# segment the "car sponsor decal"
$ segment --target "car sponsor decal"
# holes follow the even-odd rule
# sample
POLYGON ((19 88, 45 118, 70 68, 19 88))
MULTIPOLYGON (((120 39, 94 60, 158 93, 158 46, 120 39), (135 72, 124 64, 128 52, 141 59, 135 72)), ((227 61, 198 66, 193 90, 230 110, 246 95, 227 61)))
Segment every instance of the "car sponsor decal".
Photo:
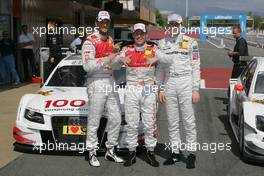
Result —
POLYGON ((76 126, 68 125, 64 125, 63 128, 63 135, 86 135, 87 128, 84 126, 76 126))
POLYGON ((264 104, 264 98, 263 100, 253 99, 252 98, 251 102, 254 103, 264 104))
POLYGON ((46 112, 55 111, 88 111, 88 108, 86 107, 84 107, 87 102, 87 101, 79 99, 72 100, 68 100, 62 99, 60 100, 47 100, 44 105, 44 109, 46 112))
POLYGON ((82 65, 82 61, 73 61, 72 60, 71 65, 82 65))
POLYGON ((84 100, 77 99, 75 100, 70 100, 72 101, 66 100, 50 100, 46 101, 45 108, 56 107, 64 107, 68 105, 70 105, 72 107, 80 107, 85 105, 86 103, 86 101, 84 100))
POLYGON ((45 96, 49 96, 51 92, 54 92, 51 90, 49 91, 39 91, 38 94, 45 96))

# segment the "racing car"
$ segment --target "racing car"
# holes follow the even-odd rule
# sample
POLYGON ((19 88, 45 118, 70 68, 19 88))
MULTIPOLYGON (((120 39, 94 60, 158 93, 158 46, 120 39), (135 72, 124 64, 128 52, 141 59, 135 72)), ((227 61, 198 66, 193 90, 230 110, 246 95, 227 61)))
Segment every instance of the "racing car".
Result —
MULTIPOLYGON (((70 53, 66 52, 66 56, 56 67, 36 94, 27 94, 22 97, 19 104, 17 115, 16 124, 13 130, 13 135, 16 142, 14 144, 16 150, 28 150, 35 149, 39 150, 44 145, 46 149, 48 144, 56 144, 53 149, 62 150, 82 150, 85 145, 86 138, 87 116, 89 112, 88 108, 87 85, 86 81, 89 75, 83 70, 81 55, 77 53, 70 53)), ((126 136, 127 134, 124 107, 124 98, 126 83, 126 68, 124 66, 119 70, 114 70, 113 73, 116 85, 118 85, 118 92, 120 100, 120 105, 122 116, 121 128, 119 138, 119 143, 117 147, 117 151, 126 151, 127 147, 126 136)), ((99 152, 105 152, 105 142, 107 139, 107 112, 105 111, 102 116, 98 132, 99 152)), ((141 120, 139 125, 138 142, 143 147, 144 141, 143 124, 141 120)), ((121 48, 122 47, 133 44, 133 40, 115 40, 115 43, 122 42, 121 48)), ((156 43, 149 40, 146 44, 156 45, 156 43)))
MULTIPOLYGON (((34 94, 27 94, 22 97, 19 104, 16 121, 16 125, 13 129, 13 135, 16 142, 14 143, 16 150, 40 149, 43 145, 54 144, 62 144, 63 149, 54 147, 59 150, 66 150, 66 145, 68 150, 75 150, 82 149, 75 147, 82 143, 85 146, 87 121, 88 107, 87 88, 86 81, 88 77, 82 66, 81 55, 73 54, 63 59, 52 72, 39 91, 34 94)), ((117 85, 120 85, 118 91, 121 105, 122 119, 122 124, 118 148, 120 150, 126 149, 127 145, 125 140, 126 132, 126 123, 124 117, 124 105, 125 69, 124 67, 120 70, 115 70, 114 75, 117 85)), ((104 153, 105 150, 105 145, 107 130, 107 112, 104 112, 98 132, 99 144, 99 150, 104 153)), ((139 141, 142 141, 142 134, 143 126, 139 130, 139 141)))
POLYGON ((231 124, 232 130, 239 145, 241 159, 245 161, 251 161, 264 162, 264 57, 252 57, 246 67, 241 74, 237 79, 230 79, 230 96, 228 108, 229 123, 231 124))

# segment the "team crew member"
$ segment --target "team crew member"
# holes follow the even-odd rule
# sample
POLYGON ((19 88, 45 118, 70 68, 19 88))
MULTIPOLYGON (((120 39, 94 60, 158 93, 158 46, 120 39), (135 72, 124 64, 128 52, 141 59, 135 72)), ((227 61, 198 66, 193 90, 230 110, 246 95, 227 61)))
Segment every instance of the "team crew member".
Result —
POLYGON ((83 67, 85 71, 89 74, 88 83, 88 88, 87 88, 89 103, 89 111, 87 129, 87 135, 86 146, 89 150, 88 155, 86 153, 86 158, 91 166, 99 167, 100 163, 96 156, 96 151, 98 148, 98 141, 97 132, 102 115, 103 115, 104 108, 105 104, 107 109, 108 115, 108 119, 107 128, 108 134, 107 138, 108 140, 106 143, 107 151, 104 158, 118 162, 123 162, 123 160, 114 153, 114 148, 118 143, 118 139, 120 128, 121 122, 121 118, 118 94, 115 92, 109 90, 111 87, 113 91, 114 81, 112 75, 112 71, 109 65, 111 61, 114 57, 114 53, 119 51, 119 45, 113 45, 113 40, 107 33, 109 29, 110 25, 110 14, 106 11, 100 11, 97 18, 96 25, 98 28, 99 33, 91 34, 93 35, 88 36, 82 47, 82 53, 83 67))
POLYGON ((159 48, 166 53, 166 57, 174 58, 174 61, 172 65, 168 67, 165 65, 159 64, 158 68, 157 77, 159 84, 164 84, 165 90, 160 89, 159 99, 162 104, 166 101, 166 110, 168 118, 168 126, 170 142, 172 150, 172 154, 164 163, 164 165, 171 165, 180 160, 180 146, 181 144, 179 123, 181 114, 186 134, 187 148, 188 153, 187 162, 187 168, 194 168, 196 157, 195 155, 197 138, 193 103, 197 103, 200 99, 199 89, 200 77, 200 59, 198 45, 196 41, 189 37, 180 33, 180 26, 182 23, 182 17, 177 14, 172 14, 168 16, 168 27, 170 27, 171 35, 159 41, 159 48), (172 31, 177 35, 172 35, 172 31))
POLYGON ((32 75, 33 77, 36 73, 35 72, 35 61, 33 49, 33 45, 35 41, 35 40, 32 34, 28 32, 28 28, 27 25, 23 25, 22 28, 22 32, 20 36, 19 37, 19 44, 21 48, 22 62, 23 60, 24 70, 24 81, 31 81, 32 75), (31 75, 29 75, 29 70, 32 70, 31 71, 31 75), (28 67, 28 60, 29 62, 30 69, 28 67))
MULTIPOLYGON (((62 38, 60 34, 55 34, 49 35, 48 43, 49 49, 50 56, 49 54, 48 66, 46 70, 45 71, 45 80, 47 79, 50 74, 59 63, 61 61, 62 57, 62 38)), ((56 27, 55 25, 54 28, 56 27)))
POLYGON ((81 50, 82 42, 83 44, 85 37, 86 39, 85 34, 83 30, 80 30, 79 33, 76 34, 75 38, 70 45, 70 49, 74 51, 75 53, 79 50, 81 50))
POLYGON ((7 75, 10 71, 11 75, 11 81, 12 85, 16 85, 20 84, 20 79, 16 70, 15 57, 14 58, 15 50, 15 43, 10 39, 9 34, 7 31, 3 31, 3 38, 0 42, 0 67, 2 67, 0 71, 0 76, 2 76, 5 84, 5 80, 8 75, 7 75), (7 68, 2 68, 5 67, 7 68), (1 65, 2 64, 4 65, 1 65))
POLYGON ((248 48, 247 41, 242 37, 241 33, 241 29, 239 26, 235 26, 233 29, 233 35, 236 40, 236 44, 234 48, 234 51, 230 51, 227 53, 229 57, 231 57, 234 64, 232 73, 231 78, 236 78, 240 75, 243 70, 243 66, 247 65, 245 64, 240 62, 240 56, 248 56, 248 48))
POLYGON ((145 145, 147 149, 146 159, 149 164, 154 167, 158 167, 159 165, 158 161, 155 159, 154 148, 156 147, 157 139, 156 111, 157 95, 157 91, 155 91, 155 71, 156 67, 154 63, 158 60, 155 57, 155 50, 154 46, 148 45, 146 43, 147 33, 145 25, 141 23, 136 23, 133 27, 132 35, 136 44, 124 47, 119 56, 120 60, 127 66, 126 74, 127 86, 125 97, 125 110, 127 126, 127 141, 129 150, 129 154, 128 158, 124 164, 124 166, 130 166, 136 162, 136 148, 138 145, 138 129, 140 118, 140 112, 141 114, 142 120, 144 127, 145 145))

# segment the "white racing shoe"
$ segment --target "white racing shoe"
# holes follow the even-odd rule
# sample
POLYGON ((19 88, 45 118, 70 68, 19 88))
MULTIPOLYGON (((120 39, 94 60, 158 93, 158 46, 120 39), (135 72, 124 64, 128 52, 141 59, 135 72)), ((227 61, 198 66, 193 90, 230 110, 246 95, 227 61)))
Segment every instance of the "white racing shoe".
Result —
POLYGON ((100 163, 98 159, 97 160, 96 151, 90 151, 89 154, 89 164, 94 167, 100 167, 100 163))
POLYGON ((123 163, 124 161, 124 160, 116 155, 113 148, 109 148, 111 149, 107 149, 107 151, 105 155, 105 159, 111 161, 113 161, 117 163, 123 163))

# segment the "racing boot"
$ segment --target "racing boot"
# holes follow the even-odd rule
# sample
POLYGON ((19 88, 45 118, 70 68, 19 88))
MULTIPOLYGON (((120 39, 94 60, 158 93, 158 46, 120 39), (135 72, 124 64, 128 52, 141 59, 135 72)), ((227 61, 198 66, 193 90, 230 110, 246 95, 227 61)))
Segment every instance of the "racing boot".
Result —
POLYGON ((135 162, 136 164, 136 151, 129 151, 129 154, 128 159, 124 162, 124 166, 127 167, 128 167, 134 164, 135 162))
POLYGON ((156 160, 154 151, 147 151, 146 158, 147 163, 154 167, 159 167, 159 162, 156 160))
POLYGON ((117 163, 123 163, 124 161, 122 158, 118 157, 114 151, 114 148, 111 148, 107 149, 107 151, 105 155, 105 159, 111 161, 113 161, 117 163))
POLYGON ((87 154, 86 152, 85 158, 86 162, 87 160, 91 166, 96 167, 100 167, 100 163, 98 159, 97 158, 96 154, 96 150, 93 150, 89 151, 87 154))
POLYGON ((162 164, 165 165, 171 165, 175 163, 180 161, 181 156, 180 153, 172 153, 170 157, 162 164))
POLYGON ((186 164, 186 168, 188 169, 192 169, 196 167, 195 166, 196 156, 193 154, 189 154, 187 158, 186 164))

